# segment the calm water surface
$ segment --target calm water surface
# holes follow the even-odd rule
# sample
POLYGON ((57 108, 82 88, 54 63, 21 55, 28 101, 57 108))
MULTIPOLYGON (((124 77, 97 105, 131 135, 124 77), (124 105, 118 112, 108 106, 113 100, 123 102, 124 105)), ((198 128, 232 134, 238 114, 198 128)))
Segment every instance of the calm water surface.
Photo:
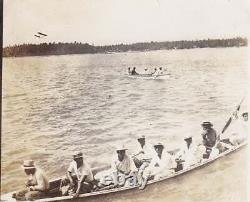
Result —
MULTIPOLYGON (((123 142, 131 149, 136 142, 135 138, 137 134, 144 134, 152 142, 161 141, 170 149, 177 147, 187 133, 193 135, 199 140, 201 131, 200 126, 201 121, 212 121, 217 130, 221 130, 227 119, 242 97, 246 94, 247 84, 247 48, 222 48, 220 49, 201 49, 104 54, 14 58, 4 58, 3 65, 2 156, 1 161, 2 177, 2 194, 22 187, 25 177, 20 166, 24 159, 34 159, 39 166, 46 170, 49 177, 56 177, 64 174, 73 152, 77 150, 82 150, 90 163, 94 167, 108 164, 116 144, 123 142), (146 68, 163 66, 172 74, 169 78, 162 80, 129 79, 125 74, 128 66, 136 66, 139 72, 146 68)), ((238 174, 238 169, 230 167, 233 162, 239 160, 238 155, 246 157, 245 153, 241 152, 220 164, 220 169, 213 168, 213 180, 218 179, 217 193, 210 196, 211 201, 219 198, 223 201, 229 201, 220 189, 226 184, 235 183, 233 176, 238 174), (224 175, 221 169, 227 170, 224 175)), ((175 192, 169 191, 163 195, 170 200, 183 195, 183 189, 186 193, 189 187, 193 187, 188 194, 192 195, 191 199, 195 201, 203 201, 204 192, 208 189, 206 182, 199 184, 199 189, 195 189, 198 181, 207 171, 193 173, 188 180, 184 180, 180 189, 178 182, 173 188, 175 192)), ((243 194, 245 186, 241 185, 230 189, 243 194)), ((240 180, 243 176, 236 178, 240 180)))

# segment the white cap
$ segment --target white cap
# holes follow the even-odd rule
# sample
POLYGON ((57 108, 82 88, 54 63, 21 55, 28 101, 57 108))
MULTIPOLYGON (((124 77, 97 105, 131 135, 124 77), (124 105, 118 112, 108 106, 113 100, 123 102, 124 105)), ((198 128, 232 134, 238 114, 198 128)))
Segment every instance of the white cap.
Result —
POLYGON ((117 145, 116 147, 116 151, 128 150, 127 149, 124 145, 123 145, 117 145))
POLYGON ((145 135, 139 135, 138 134, 137 139, 145 139, 145 135))
POLYGON ((184 139, 184 140, 188 139, 192 139, 192 135, 189 134, 185 136, 184 139))

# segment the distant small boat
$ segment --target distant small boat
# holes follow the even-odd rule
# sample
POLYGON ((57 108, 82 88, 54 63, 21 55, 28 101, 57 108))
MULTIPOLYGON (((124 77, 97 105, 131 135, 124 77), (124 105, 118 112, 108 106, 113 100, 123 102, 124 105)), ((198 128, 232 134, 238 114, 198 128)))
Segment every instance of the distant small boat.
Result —
POLYGON ((142 74, 132 75, 128 75, 129 78, 133 78, 146 79, 163 79, 168 78, 170 77, 170 73, 166 73, 164 74, 153 75, 151 74, 142 74))

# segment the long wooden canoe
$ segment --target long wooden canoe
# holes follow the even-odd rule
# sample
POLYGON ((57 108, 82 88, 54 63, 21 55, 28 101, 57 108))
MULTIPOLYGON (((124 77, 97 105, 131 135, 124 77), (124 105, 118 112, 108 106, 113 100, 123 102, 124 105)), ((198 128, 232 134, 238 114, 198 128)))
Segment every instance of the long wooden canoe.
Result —
MULTIPOLYGON (((224 152, 220 154, 216 157, 212 159, 203 160, 202 162, 192 166, 185 170, 182 170, 159 180, 152 180, 148 182, 146 186, 146 190, 139 190, 137 186, 133 187, 123 187, 111 189, 100 191, 93 192, 79 195, 79 196, 80 197, 72 199, 74 198, 71 196, 60 196, 52 197, 52 196, 47 198, 36 200, 37 202, 54 201, 74 201, 84 201, 88 200, 93 199, 93 201, 99 200, 103 201, 102 199, 112 198, 114 194, 119 194, 119 197, 121 194, 125 194, 128 192, 134 192, 134 194, 145 191, 152 186, 157 185, 157 183, 161 186, 165 186, 161 183, 164 181, 168 181, 173 180, 178 176, 180 176, 192 171, 195 170, 199 169, 208 165, 226 156, 235 152, 236 152, 242 148, 247 145, 247 141, 231 149, 229 149, 224 152)), ((54 180, 50 181, 50 187, 55 190, 58 189, 61 181, 61 178, 59 178, 54 180)), ((6 194, 1 196, 1 200, 4 201, 16 201, 16 200, 12 198, 12 193, 8 193, 6 194)), ((109 201, 111 200, 106 200, 109 201)))

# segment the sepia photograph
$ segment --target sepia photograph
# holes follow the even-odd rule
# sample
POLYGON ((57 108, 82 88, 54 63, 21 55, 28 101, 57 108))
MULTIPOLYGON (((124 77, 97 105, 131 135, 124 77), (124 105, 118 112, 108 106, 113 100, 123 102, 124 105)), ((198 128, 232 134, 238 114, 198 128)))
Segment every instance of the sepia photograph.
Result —
POLYGON ((250 168, 248 138, 249 134, 248 107, 250 52, 248 46, 248 39, 250 32, 250 2, 246 0, 41 0, 3 0, 2 38, 1 165, 1 202, 30 201, 47 202, 168 202, 250 202, 250 168))

